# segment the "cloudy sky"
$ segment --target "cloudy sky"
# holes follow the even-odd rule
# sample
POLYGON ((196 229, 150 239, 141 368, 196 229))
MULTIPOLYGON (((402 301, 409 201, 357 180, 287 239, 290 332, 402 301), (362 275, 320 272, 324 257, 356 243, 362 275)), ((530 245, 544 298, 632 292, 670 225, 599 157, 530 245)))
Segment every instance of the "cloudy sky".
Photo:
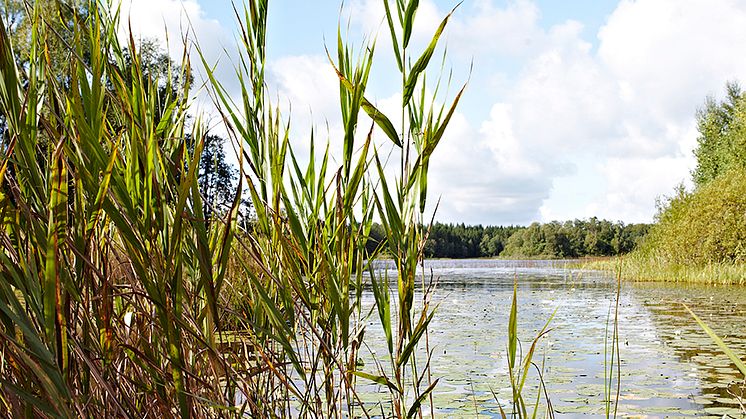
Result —
MULTIPOLYGON (((445 68, 454 70, 454 90, 469 77, 470 63, 474 64, 465 97, 430 165, 430 195, 442 197, 436 220, 488 224, 515 224, 596 216, 626 222, 652 222, 656 197, 670 192, 678 183, 687 182, 694 163, 692 151, 696 143, 695 113, 707 96, 722 97, 726 81, 746 79, 746 0, 643 0, 629 1, 583 0, 466 0, 456 12, 443 39, 449 50, 445 68)), ((351 40, 359 47, 366 37, 378 37, 377 57, 367 96, 383 110, 394 108, 400 96, 380 0, 346 0, 343 8, 337 0, 275 0, 270 3, 268 43, 269 85, 285 110, 290 102, 295 142, 303 142, 311 126, 328 133, 334 146, 341 119, 335 102, 338 86, 324 51, 325 42, 333 50, 340 18, 351 40)), ((230 59, 237 30, 229 0, 125 0, 122 11, 131 15, 132 29, 143 37, 164 39, 167 32, 172 52, 178 55, 178 36, 188 21, 209 59, 219 63, 219 71, 230 86, 232 78, 230 59)), ((456 3, 450 0, 421 0, 413 37, 414 52, 431 38, 433 30, 456 3)))

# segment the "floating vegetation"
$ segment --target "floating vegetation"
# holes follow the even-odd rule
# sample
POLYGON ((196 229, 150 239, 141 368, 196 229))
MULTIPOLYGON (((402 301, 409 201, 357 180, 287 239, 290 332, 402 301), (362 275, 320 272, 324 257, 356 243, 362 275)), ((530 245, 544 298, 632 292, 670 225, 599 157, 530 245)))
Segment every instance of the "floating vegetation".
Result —
MULTIPOLYGON (((503 407, 510 405, 512 395, 507 366, 507 332, 514 277, 518 278, 518 331, 524 352, 555 310, 551 332, 539 346, 536 357, 544 362, 544 376, 554 410, 559 415, 598 417, 605 415, 604 354, 604 336, 609 307, 615 298, 616 284, 613 277, 597 272, 578 275, 549 264, 534 263, 530 266, 504 261, 467 260, 428 262, 440 284, 435 300, 441 301, 439 311, 431 325, 430 342, 433 349, 432 374, 441 379, 434 393, 436 412, 448 417, 475 417, 475 398, 481 415, 501 417, 495 397, 488 397, 493 390, 503 407)), ((711 325, 736 352, 746 355, 746 289, 692 284, 683 287, 668 283, 624 283, 620 297, 619 326, 621 377, 618 417, 700 417, 721 412, 738 418, 739 400, 734 393, 741 388, 737 370, 680 304, 683 300, 706 318, 719 319, 711 325)), ((536 397, 536 375, 532 371, 524 397, 529 401, 536 397)), ((371 327, 368 332, 375 336, 380 330, 371 327)))

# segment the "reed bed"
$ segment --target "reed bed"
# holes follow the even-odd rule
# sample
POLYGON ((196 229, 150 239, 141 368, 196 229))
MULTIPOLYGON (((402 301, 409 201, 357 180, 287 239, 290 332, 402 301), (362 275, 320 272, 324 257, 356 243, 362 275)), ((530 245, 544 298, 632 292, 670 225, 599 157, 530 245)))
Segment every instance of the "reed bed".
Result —
POLYGON ((676 264, 654 258, 650 258, 633 252, 629 255, 607 259, 597 260, 579 264, 579 268, 583 269, 615 272, 621 268, 622 275, 624 280, 645 282, 650 281, 685 283, 698 283, 722 285, 746 285, 746 264, 740 263, 712 263, 701 265, 692 265, 676 264))
POLYGON ((197 60, 208 76, 206 88, 218 108, 240 158, 241 179, 232 206, 222 213, 207 210, 198 184, 198 164, 208 130, 199 117, 189 116, 192 54, 186 40, 180 66, 161 78, 144 70, 137 42, 117 37, 119 15, 92 1, 83 10, 63 2, 26 4, 23 18, 30 22, 29 54, 20 58, 4 22, 0 23, 0 107, 4 122, 0 166, 1 258, 0 279, 0 409, 15 417, 367 417, 373 411, 396 417, 419 416, 437 383, 428 372, 427 328, 434 314, 430 293, 415 301, 415 284, 429 284, 421 269, 428 222, 425 212, 428 164, 465 89, 442 105, 449 78, 428 86, 424 78, 450 14, 435 28, 431 42, 418 52, 409 44, 419 2, 384 2, 396 65, 392 72, 402 81, 401 127, 397 127, 364 96, 377 44, 371 42, 356 51, 338 34, 336 57, 329 56, 339 79, 339 104, 345 128, 339 167, 333 165, 328 143, 320 143, 313 132, 298 137, 268 97, 265 81, 267 0, 251 0, 235 13, 240 24, 241 53, 236 68, 242 95, 232 99, 197 46, 197 60), (386 335, 388 354, 375 366, 359 369, 359 352, 367 349, 365 327, 369 320, 379 321, 386 335), (385 386, 385 397, 373 407, 362 403, 356 390, 360 381, 385 386), (244 187, 257 213, 248 232, 236 221, 244 187), (395 278, 376 272, 367 263, 383 250, 396 264, 395 278), (374 217, 383 222, 387 237, 372 253, 365 248, 374 217), (375 309, 364 312, 361 301, 365 271, 371 275, 375 309), (387 174, 378 150, 395 148, 394 178, 387 174), (297 156, 291 138, 310 142, 310 156, 304 160, 297 156))

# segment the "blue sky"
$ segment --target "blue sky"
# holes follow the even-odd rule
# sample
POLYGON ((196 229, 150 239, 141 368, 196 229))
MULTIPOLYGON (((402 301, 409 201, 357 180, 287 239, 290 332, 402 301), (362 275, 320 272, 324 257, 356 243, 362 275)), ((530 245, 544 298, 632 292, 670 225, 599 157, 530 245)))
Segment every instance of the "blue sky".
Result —
MULTIPOLYGON (((448 47, 447 67, 454 70, 454 86, 466 80, 471 61, 474 65, 466 95, 431 165, 430 193, 442 198, 436 220, 488 224, 515 224, 596 216, 626 222, 652 222, 657 197, 671 192, 678 183, 686 183, 694 163, 692 151, 696 143, 695 113, 708 95, 721 96, 727 80, 744 80, 746 63, 746 0, 647 0, 607 1, 598 0, 466 0, 455 14, 444 37, 448 47)), ((274 0, 270 4, 268 43, 268 81, 284 109, 291 103, 295 140, 302 143, 310 126, 326 128, 333 147, 340 126, 335 102, 337 84, 324 52, 324 39, 333 47, 340 15, 351 40, 359 46, 365 36, 378 36, 377 58, 367 95, 383 109, 394 109, 399 91, 389 71, 393 66, 380 0, 347 0, 340 14, 340 1, 274 0)), ((229 80, 231 72, 224 49, 232 50, 235 26, 230 2, 198 0, 128 0, 124 8, 131 11, 134 30, 146 37, 163 37, 164 25, 173 40, 185 16, 190 18, 196 37, 212 60, 221 61, 221 73, 229 80)), ((415 50, 428 41, 432 31, 456 2, 441 0, 422 0, 413 38, 415 50)))

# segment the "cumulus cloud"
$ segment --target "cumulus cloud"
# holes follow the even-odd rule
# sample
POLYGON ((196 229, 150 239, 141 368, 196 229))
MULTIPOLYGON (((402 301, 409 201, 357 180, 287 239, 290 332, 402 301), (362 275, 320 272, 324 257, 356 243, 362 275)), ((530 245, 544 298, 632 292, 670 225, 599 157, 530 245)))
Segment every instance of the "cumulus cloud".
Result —
POLYGON ((474 2, 469 7, 462 5, 465 10, 458 10, 450 29, 452 42, 459 46, 459 51, 467 55, 480 56, 484 54, 502 54, 520 56, 527 56, 544 42, 545 34, 536 24, 540 17, 540 11, 537 5, 527 0, 521 0, 510 2, 504 7, 498 7, 490 0, 479 0, 474 2))
MULTIPOLYGON (((518 1, 499 8, 490 0, 483 0, 478 8, 491 11, 496 23, 508 15, 525 26, 499 47, 494 46, 495 29, 479 23, 481 16, 459 16, 451 30, 451 41, 481 45, 505 56, 521 54, 509 47, 526 44, 520 70, 503 94, 492 96, 493 105, 485 121, 467 121, 482 129, 452 133, 450 140, 463 150, 477 150, 458 175, 451 167, 452 162, 433 166, 433 171, 444 170, 454 176, 442 188, 445 201, 471 199, 472 205, 462 204, 441 215, 450 221, 483 217, 479 222, 528 222, 539 219, 597 216, 633 222, 653 220, 656 196, 670 192, 674 186, 686 179, 693 164, 692 150, 696 142, 695 111, 707 95, 721 91, 726 81, 740 78, 746 65, 746 57, 739 53, 746 48, 746 3, 729 1, 709 2, 662 0, 621 2, 598 33, 596 44, 582 37, 583 24, 571 20, 543 30, 531 3, 518 1)), ((490 92, 477 86, 480 95, 490 92)))
MULTIPOLYGON (((696 142, 694 115, 706 96, 719 93, 728 80, 743 79, 746 56, 746 1, 734 0, 704 2, 693 0, 620 1, 597 33, 589 33, 580 20, 567 20, 548 27, 542 23, 542 9, 531 0, 477 0, 465 4, 456 12, 443 39, 456 61, 446 62, 457 70, 467 71, 469 57, 474 57, 475 69, 467 93, 431 163, 430 203, 442 196, 438 220, 478 223, 525 223, 541 220, 596 216, 633 222, 653 220, 655 198, 687 178, 693 163, 692 150, 696 142)), ((292 102, 293 125, 298 141, 306 141, 308 129, 315 122, 319 137, 338 141, 342 131, 337 102, 337 80, 324 55, 297 55, 274 58, 268 63, 268 83, 283 107, 292 102)), ((172 47, 180 48, 178 34, 188 19, 211 61, 220 59, 224 46, 234 43, 219 23, 207 17, 196 0, 127 0, 121 10, 132 13, 133 28, 146 37, 162 37, 166 26, 172 47)), ((382 3, 376 0, 351 0, 342 12, 343 21, 349 17, 352 36, 377 36, 379 61, 373 69, 369 98, 396 119, 400 96, 398 82, 379 71, 393 66, 382 3)), ((435 0, 421 0, 412 43, 415 52, 431 38, 433 30, 450 9, 435 0)), ((363 136, 367 131, 369 121, 364 118, 359 124, 363 136)), ((221 76, 230 79, 230 65, 221 76)))
POLYGON ((227 37, 222 24, 218 20, 208 18, 197 0, 123 0, 119 2, 112 2, 112 9, 119 7, 121 12, 120 35, 127 36, 130 28, 137 39, 156 39, 164 46, 168 45, 168 51, 173 58, 180 58, 183 50, 183 40, 185 36, 192 34, 190 41, 198 40, 207 53, 220 52, 227 37))
POLYGON ((312 115, 315 119, 333 121, 338 118, 339 111, 338 96, 339 82, 332 66, 326 56, 316 55, 283 56, 268 63, 269 76, 271 85, 278 92, 282 107, 293 106, 292 112, 302 121, 309 123, 312 115))

